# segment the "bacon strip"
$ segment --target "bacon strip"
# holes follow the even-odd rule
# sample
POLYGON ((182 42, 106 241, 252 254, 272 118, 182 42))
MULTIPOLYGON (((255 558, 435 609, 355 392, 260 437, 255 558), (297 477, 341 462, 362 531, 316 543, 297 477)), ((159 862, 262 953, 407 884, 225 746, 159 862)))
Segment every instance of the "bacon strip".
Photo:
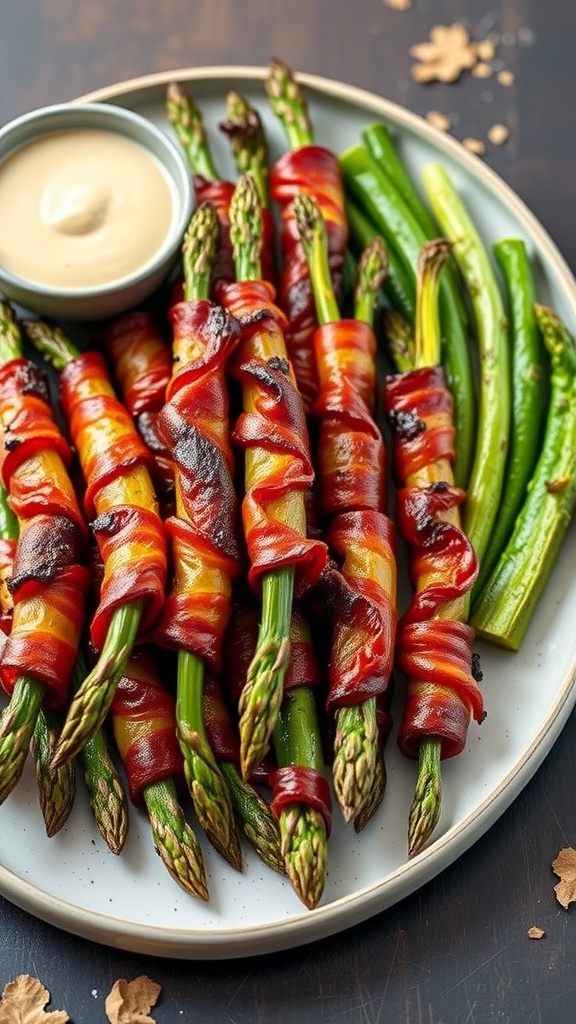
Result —
POLYGON ((151 477, 152 457, 138 434, 131 417, 115 394, 101 353, 93 351, 78 356, 67 365, 60 377, 61 402, 79 458, 86 484, 84 503, 87 517, 95 517, 92 525, 104 566, 100 600, 90 626, 91 639, 98 650, 102 648, 113 611, 128 602, 144 600, 144 608, 140 629, 141 637, 149 631, 163 607, 167 567, 166 538, 151 477))
POLYGON ((312 335, 318 323, 307 263, 299 238, 299 234, 291 205, 296 195, 304 192, 315 199, 326 224, 330 268, 336 296, 340 294, 342 271, 348 236, 343 184, 339 164, 335 155, 321 146, 309 145, 294 151, 284 153, 270 170, 270 198, 281 206, 281 233, 280 242, 283 259, 279 288, 279 304, 286 314, 289 322, 286 338, 289 357, 307 411, 319 392, 312 345, 312 335))
POLYGON ((455 756, 464 748, 471 717, 480 722, 484 718, 483 702, 478 683, 482 676, 472 650, 475 630, 455 617, 450 608, 470 591, 478 572, 477 560, 471 544, 460 527, 458 511, 466 493, 453 486, 450 467, 454 457, 452 413, 452 399, 440 365, 387 377, 384 390, 385 409, 392 429, 394 470, 402 485, 397 492, 398 524, 411 550, 410 571, 415 593, 398 626, 396 663, 407 679, 407 694, 398 743, 407 756, 417 758, 421 740, 430 736, 440 740, 442 758, 455 756))
POLYGON ((2 619, 7 627, 10 621, 10 602, 13 606, 9 635, 3 650, 0 677, 5 690, 11 694, 20 675, 38 680, 46 687, 46 706, 61 706, 66 699, 84 620, 89 574, 84 562, 87 530, 67 469, 71 456, 70 449, 54 418, 46 376, 35 364, 25 359, 14 359, 0 368, 0 420, 4 441, 0 454, 0 474, 12 509, 18 517, 19 537, 16 544, 4 543, 3 582, 9 593, 4 595, 2 619))
POLYGON ((111 707, 112 726, 116 744, 126 772, 130 798, 137 807, 144 807, 144 792, 147 786, 165 779, 183 780, 183 760, 176 735, 175 700, 161 682, 157 666, 149 650, 140 649, 132 654, 124 673, 119 681, 111 707))
POLYGON ((229 442, 228 394, 225 374, 226 362, 239 338, 237 322, 219 306, 206 300, 177 303, 170 312, 174 336, 173 349, 174 365, 181 367, 172 377, 167 390, 167 401, 159 417, 159 427, 165 443, 172 453, 182 511, 165 522, 170 541, 173 580, 155 636, 161 644, 201 655, 214 673, 220 668, 222 639, 230 613, 232 582, 240 570, 243 554, 239 539, 239 504, 232 481, 233 460, 229 442))

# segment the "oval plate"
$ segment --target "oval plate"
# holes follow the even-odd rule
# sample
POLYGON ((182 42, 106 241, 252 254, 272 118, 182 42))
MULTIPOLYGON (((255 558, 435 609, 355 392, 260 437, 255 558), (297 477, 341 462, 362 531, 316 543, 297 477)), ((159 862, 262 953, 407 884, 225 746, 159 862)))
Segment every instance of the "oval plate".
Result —
MULTIPOLYGON (((388 789, 382 809, 360 837, 335 817, 327 882, 322 904, 311 913, 304 909, 285 880, 266 868, 248 851, 243 875, 236 874, 204 843, 211 900, 206 906, 185 894, 171 880, 154 851, 146 819, 133 810, 129 837, 122 855, 114 858, 101 840, 80 791, 68 825, 53 840, 45 838, 31 765, 0 813, 0 890, 8 899, 39 918, 85 938, 140 953, 188 959, 216 959, 261 954, 310 942, 350 927, 387 908, 430 880, 471 846, 508 807, 543 760, 566 721, 575 699, 576 648, 573 625, 576 608, 576 532, 573 527, 520 652, 516 655, 477 644, 482 660, 487 721, 471 728, 466 752, 443 766, 443 813, 433 843, 408 863, 406 855, 406 823, 415 777, 414 764, 401 759, 392 736, 387 751, 388 789)), ((549 302, 570 326, 576 322, 576 287, 568 267, 545 231, 515 194, 490 169, 456 142, 413 114, 374 95, 343 84, 303 74, 298 77, 306 91, 317 141, 339 152, 359 139, 364 124, 382 118, 394 132, 402 157, 415 179, 425 161, 442 160, 488 245, 505 236, 524 237, 534 263, 539 299, 549 302)), ((224 116, 227 89, 236 88, 260 110, 267 132, 272 160, 286 148, 282 131, 269 111, 263 85, 266 68, 218 67, 177 70, 121 83, 81 98, 116 103, 144 114, 171 132, 164 114, 165 86, 172 80, 186 85, 202 110, 217 166, 224 178, 235 176, 227 144, 217 127, 224 116)))

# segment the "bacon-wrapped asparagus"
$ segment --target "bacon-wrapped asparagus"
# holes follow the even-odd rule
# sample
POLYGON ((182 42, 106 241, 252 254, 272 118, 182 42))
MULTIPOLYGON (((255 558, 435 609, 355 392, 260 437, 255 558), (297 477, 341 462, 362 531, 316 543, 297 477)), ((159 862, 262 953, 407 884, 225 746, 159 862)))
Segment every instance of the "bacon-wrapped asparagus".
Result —
POLYGON ((418 274, 414 369, 385 378, 384 406, 392 431, 394 473, 399 485, 397 504, 399 526, 411 550, 411 574, 415 593, 398 626, 396 662, 407 678, 407 697, 398 741, 405 755, 419 759, 419 773, 409 818, 408 841, 410 856, 418 852, 432 833, 440 815, 441 797, 440 758, 457 755, 464 747, 470 719, 483 720, 483 700, 478 686, 479 672, 472 650, 474 631, 466 622, 469 593, 478 571, 475 553, 460 525, 459 509, 466 493, 453 485, 454 433, 451 398, 439 360, 440 345, 436 319, 437 277, 451 245, 439 239, 423 247, 418 274))
POLYGON ((178 800, 177 785, 183 776, 183 759, 176 736, 175 709, 174 699, 162 683, 153 657, 149 649, 141 648, 132 654, 117 685, 111 707, 112 726, 117 747, 127 774, 130 797, 135 806, 147 809, 155 848, 171 876, 188 892, 204 900, 209 899, 202 855, 197 838, 188 823, 178 800))
POLYGON ((250 565, 249 582, 262 599, 262 622, 256 650, 241 699, 240 735, 243 773, 246 777, 267 751, 282 699, 282 683, 289 658, 290 622, 294 585, 300 593, 316 582, 326 562, 326 545, 306 536, 306 513, 304 497, 314 478, 303 406, 288 362, 284 336, 286 319, 273 300, 273 286, 261 279, 259 252, 260 228, 260 200, 251 174, 241 176, 230 208, 232 241, 236 264, 237 283, 218 289, 223 303, 241 323, 241 341, 230 370, 242 385, 243 410, 235 425, 233 437, 245 454, 245 493, 242 504, 244 531, 250 565))
POLYGON ((103 356, 97 351, 80 352, 62 330, 39 321, 26 321, 24 325, 28 337, 37 349, 60 371, 60 398, 85 479, 84 507, 99 549, 103 570, 98 604, 90 622, 91 641, 99 654, 97 662, 72 698, 53 761, 54 766, 77 754, 106 717, 117 684, 138 634, 149 634, 164 604, 167 563, 166 538, 151 477, 151 457, 140 437, 129 414, 114 393, 103 356))
MULTIPOLYGON (((292 614, 290 638, 291 655, 284 682, 284 698, 274 736, 275 758, 267 758, 258 767, 258 777, 264 772, 264 780, 272 789, 271 805, 280 822, 285 869, 298 895, 310 910, 321 900, 325 881, 328 857, 328 841, 332 819, 331 795, 324 768, 323 745, 318 726, 315 696, 324 679, 306 617, 295 607, 292 614)), ((249 665, 253 658, 258 636, 259 606, 254 594, 249 592, 238 596, 226 638, 225 677, 229 697, 235 704, 240 696, 249 665)))
POLYGON ((14 604, 10 631, 4 647, 0 669, 1 683, 11 698, 0 719, 0 801, 6 798, 20 777, 40 707, 61 707, 66 699, 84 620, 84 600, 90 576, 84 561, 87 531, 67 469, 71 453, 52 413, 47 379, 35 364, 22 357, 22 334, 9 305, 0 305, 0 420, 4 438, 0 456, 0 475, 18 522, 19 532, 9 586, 14 604))
POLYGON ((260 248, 261 226, 261 204, 255 181, 249 173, 241 176, 230 206, 231 234, 237 282, 218 288, 223 302, 241 322, 241 343, 233 358, 231 372, 242 385, 243 407, 232 436, 245 455, 245 493, 242 506, 245 539, 250 563, 249 582, 262 601, 261 625, 240 700, 240 729, 242 769, 247 776, 266 753, 272 733, 279 762, 277 791, 272 806, 279 819, 286 870, 307 907, 316 905, 323 890, 326 867, 326 822, 311 796, 313 788, 327 785, 316 757, 310 758, 311 747, 320 748, 313 697, 304 685, 288 698, 283 685, 290 658, 293 589, 300 595, 317 581, 328 559, 325 543, 307 537, 305 495, 313 483, 313 473, 303 404, 288 361, 284 338, 286 319, 273 301, 274 287, 261 279, 260 248), (296 747, 293 724, 302 712, 309 728, 309 747, 296 747))
POLYGON ((242 869, 241 850, 228 790, 210 747, 203 722, 203 678, 205 669, 216 674, 220 668, 222 639, 230 615, 232 582, 240 570, 242 555, 239 534, 239 506, 232 479, 232 454, 229 442, 228 394, 225 373, 226 362, 238 339, 238 325, 230 315, 207 298, 218 235, 218 216, 212 204, 204 203, 194 212, 183 246, 185 300, 171 306, 170 314, 173 330, 173 373, 167 389, 166 402, 158 421, 160 433, 173 458, 175 479, 175 514, 165 521, 171 547, 172 581, 155 635, 159 642, 178 651, 177 707, 176 714, 178 735, 184 757, 186 777, 199 819, 214 846, 238 869, 242 869))
POLYGON ((375 337, 371 325, 374 303, 385 269, 382 248, 375 242, 361 264, 363 301, 358 319, 342 320, 330 281, 324 223, 317 203, 303 193, 294 199, 293 208, 310 275, 319 323, 313 338, 320 391, 311 412, 318 418, 317 461, 321 510, 327 524, 327 538, 340 571, 326 574, 325 586, 334 617, 328 709, 335 717, 334 785, 345 820, 356 818, 371 792, 379 749, 377 719, 377 696, 386 693, 392 669, 396 618, 396 575, 394 527, 386 512, 386 463, 383 437, 373 417, 376 391, 375 337))
POLYGON ((340 295, 341 281, 348 236, 343 184, 337 156, 324 147, 314 144, 312 128, 304 98, 289 68, 276 58, 270 63, 266 86, 272 108, 283 124, 290 148, 273 166, 270 173, 270 196, 281 208, 281 235, 282 265, 279 289, 279 303, 289 319, 286 340, 288 352, 307 411, 317 396, 318 384, 312 337, 318 322, 308 269, 293 211, 292 200, 299 194, 308 194, 317 202, 326 225, 331 279, 336 295, 340 295))
POLYGON ((159 437, 157 423, 158 414, 164 404, 166 390, 172 371, 172 360, 171 349, 160 330, 156 317, 150 310, 138 309, 121 315, 107 324, 103 336, 103 344, 111 363, 113 375, 122 396, 123 402, 130 413, 146 446, 154 456, 153 480, 163 511, 167 509, 173 500, 174 483, 172 461, 159 437))

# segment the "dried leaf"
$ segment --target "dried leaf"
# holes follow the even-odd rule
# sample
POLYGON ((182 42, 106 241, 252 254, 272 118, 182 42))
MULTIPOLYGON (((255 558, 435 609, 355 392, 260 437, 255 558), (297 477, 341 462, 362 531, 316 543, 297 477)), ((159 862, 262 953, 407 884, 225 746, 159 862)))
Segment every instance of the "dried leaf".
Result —
POLYGON ((568 847, 560 850, 556 858, 552 863, 552 869, 556 875, 561 879, 554 888, 558 902, 566 909, 570 903, 576 901, 576 849, 572 847, 568 847))
POLYGON ((498 73, 497 78, 499 84, 505 87, 509 87, 514 84, 515 78, 514 74, 510 70, 504 69, 498 73))
POLYGON ((419 63, 412 68, 412 77, 419 82, 435 80, 443 82, 452 82, 459 78, 462 72, 473 68, 478 58, 477 47, 470 39, 469 33, 461 23, 455 23, 449 26, 436 25, 431 29, 429 41, 412 45, 409 52, 419 63))
POLYGON ((60 1024, 67 1024, 70 1018, 64 1010, 46 1011, 45 1007, 50 1001, 50 993, 38 979, 27 975, 20 975, 4 987, 0 1001, 0 1024, 60 1024))
POLYGON ((544 937, 546 933, 541 927, 537 926, 533 926, 528 929, 527 935, 531 939, 537 940, 544 937))
POLYGON ((120 979, 115 982, 105 1001, 105 1012, 111 1024, 155 1024, 154 1019, 149 1014, 150 1009, 154 1006, 162 988, 146 976, 142 975, 130 982, 120 979))
POLYGON ((411 0, 384 0, 384 4, 392 9, 399 10, 408 10, 411 6, 411 0))

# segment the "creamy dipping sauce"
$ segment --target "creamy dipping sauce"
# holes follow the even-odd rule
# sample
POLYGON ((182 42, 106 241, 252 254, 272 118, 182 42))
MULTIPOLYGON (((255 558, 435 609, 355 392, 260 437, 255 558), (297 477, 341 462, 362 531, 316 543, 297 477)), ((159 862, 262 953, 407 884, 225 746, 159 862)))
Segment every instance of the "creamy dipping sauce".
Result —
POLYGON ((146 265, 162 246, 171 226, 175 210, 174 188, 161 163, 139 143, 116 132, 97 129, 71 129, 48 134, 20 148, 0 165, 0 260, 10 272, 42 285, 71 289, 104 285, 123 278, 146 265))

